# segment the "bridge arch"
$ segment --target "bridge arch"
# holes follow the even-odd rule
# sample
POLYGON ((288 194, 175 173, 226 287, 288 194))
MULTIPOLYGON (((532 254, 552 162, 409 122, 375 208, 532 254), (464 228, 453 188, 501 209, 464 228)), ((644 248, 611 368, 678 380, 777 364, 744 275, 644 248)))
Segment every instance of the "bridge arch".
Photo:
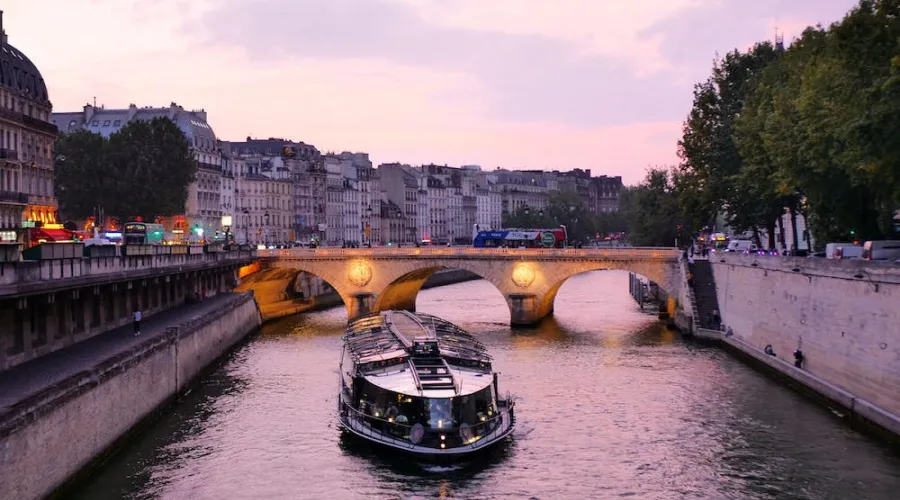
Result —
POLYGON ((418 294, 428 279, 438 272, 444 270, 454 270, 465 271, 493 284, 498 293, 505 296, 500 285, 481 274, 483 270, 457 262, 450 266, 442 266, 426 264, 425 267, 418 267, 402 275, 385 287, 379 295, 375 305, 375 310, 380 311, 392 309, 398 309, 412 311, 416 311, 416 303, 418 294))
MULTIPOLYGON (((670 276, 659 271, 658 267, 650 267, 631 262, 625 262, 617 265, 609 262, 600 263, 584 262, 573 266, 567 266, 562 269, 551 278, 549 287, 540 300, 536 314, 542 318, 552 314, 555 308, 556 297, 563 284, 571 278, 585 273, 597 271, 618 271, 631 272, 642 276, 655 283, 669 295, 676 295, 678 291, 670 276)), ((623 289, 623 293, 628 292, 623 289)))
POLYGON ((458 249, 361 249, 282 250, 263 256, 263 268, 283 267, 303 271, 320 277, 334 288, 346 305, 349 318, 387 309, 414 309, 417 294, 427 279, 440 269, 459 269, 469 271, 492 283, 504 296, 508 304, 512 325, 528 325, 536 323, 552 312, 555 299, 560 287, 569 277, 586 272, 605 269, 630 271, 652 280, 671 296, 680 297, 683 287, 680 271, 680 253, 674 249, 578 250, 458 249))

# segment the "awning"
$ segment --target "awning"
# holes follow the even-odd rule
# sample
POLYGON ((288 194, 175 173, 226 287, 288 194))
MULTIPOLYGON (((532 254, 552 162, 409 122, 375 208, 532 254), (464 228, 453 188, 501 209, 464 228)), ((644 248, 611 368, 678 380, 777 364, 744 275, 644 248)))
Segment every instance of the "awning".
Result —
POLYGON ((70 230, 60 229, 37 228, 31 230, 31 237, 32 241, 37 241, 44 240, 48 242, 67 241, 73 240, 73 234, 70 230))

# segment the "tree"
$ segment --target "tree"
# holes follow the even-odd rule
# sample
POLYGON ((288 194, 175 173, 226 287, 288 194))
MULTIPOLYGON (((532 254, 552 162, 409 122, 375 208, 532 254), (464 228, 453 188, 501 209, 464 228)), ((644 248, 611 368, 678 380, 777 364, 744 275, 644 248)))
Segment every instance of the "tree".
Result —
POLYGON ((106 198, 108 191, 107 181, 110 169, 106 163, 108 159, 107 149, 108 143, 103 137, 85 130, 79 130, 69 134, 61 134, 56 141, 55 192, 61 211, 67 218, 85 219, 95 213, 98 200, 106 198))
POLYGON ((650 246, 671 247, 676 245, 681 246, 689 244, 690 230, 686 225, 677 195, 671 182, 670 170, 661 168, 654 168, 649 170, 643 182, 637 186, 620 192, 620 208, 627 222, 628 228, 628 241, 635 246, 650 246))
POLYGON ((600 232, 599 217, 591 213, 586 205, 576 193, 569 191, 554 191, 549 194, 547 204, 544 209, 537 209, 533 207, 521 207, 511 214, 505 214, 503 220, 504 227, 536 228, 550 228, 565 226, 570 241, 577 241, 584 242, 594 237, 595 233, 600 232))
POLYGON ((183 132, 169 118, 157 118, 150 121, 132 121, 107 139, 86 131, 78 131, 60 138, 57 145, 56 190, 63 213, 70 218, 85 218, 94 213, 94 207, 101 203, 105 212, 122 220, 138 217, 151 222, 158 216, 167 216, 183 213, 190 183, 194 181, 197 165, 183 132))
POLYGON ((760 185, 765 179, 746 173, 742 175, 744 162, 733 136, 736 122, 744 109, 745 99, 755 79, 778 55, 775 49, 768 41, 756 45, 746 53, 732 51, 714 65, 712 75, 704 82, 695 86, 693 107, 683 128, 683 136, 679 144, 679 155, 682 161, 672 178, 673 188, 683 209, 694 227, 711 226, 716 214, 724 211, 731 227, 737 231, 756 230, 760 227, 773 228, 775 219, 767 198, 758 195, 770 191, 769 186, 760 185))

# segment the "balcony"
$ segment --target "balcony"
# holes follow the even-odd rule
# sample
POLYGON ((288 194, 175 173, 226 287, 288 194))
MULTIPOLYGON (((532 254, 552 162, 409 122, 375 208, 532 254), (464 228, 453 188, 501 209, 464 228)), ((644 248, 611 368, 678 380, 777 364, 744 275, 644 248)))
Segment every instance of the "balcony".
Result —
POLYGON ((198 169, 202 169, 215 171, 220 172, 222 171, 222 167, 219 165, 212 164, 204 162, 197 162, 198 169))
POLYGON ((0 107, 0 118, 15 122, 24 126, 44 132, 55 136, 58 132, 57 128, 54 124, 31 117, 19 112, 14 111, 4 107, 0 107))
POLYGON ((18 158, 18 151, 9 149, 0 149, 0 159, 17 160, 18 158))
POLYGON ((48 134, 57 135, 58 129, 54 124, 47 122, 22 114, 22 121, 24 125, 33 129, 38 130, 44 132, 48 134))
POLYGON ((5 191, 0 191, 0 203, 28 205, 28 195, 24 193, 5 191))

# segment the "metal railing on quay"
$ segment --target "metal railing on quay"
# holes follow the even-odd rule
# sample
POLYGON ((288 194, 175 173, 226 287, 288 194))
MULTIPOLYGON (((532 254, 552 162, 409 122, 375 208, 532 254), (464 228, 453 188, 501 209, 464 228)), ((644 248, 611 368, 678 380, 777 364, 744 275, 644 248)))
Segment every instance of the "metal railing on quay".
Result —
POLYGON ((303 248, 259 250, 257 256, 267 258, 323 258, 346 257, 414 257, 421 256, 430 257, 501 256, 546 257, 569 258, 579 257, 590 258, 651 258, 663 260, 678 259, 681 253, 678 249, 661 247, 625 247, 612 249, 582 248, 486 248, 464 247, 376 247, 351 249, 341 248, 303 248))

